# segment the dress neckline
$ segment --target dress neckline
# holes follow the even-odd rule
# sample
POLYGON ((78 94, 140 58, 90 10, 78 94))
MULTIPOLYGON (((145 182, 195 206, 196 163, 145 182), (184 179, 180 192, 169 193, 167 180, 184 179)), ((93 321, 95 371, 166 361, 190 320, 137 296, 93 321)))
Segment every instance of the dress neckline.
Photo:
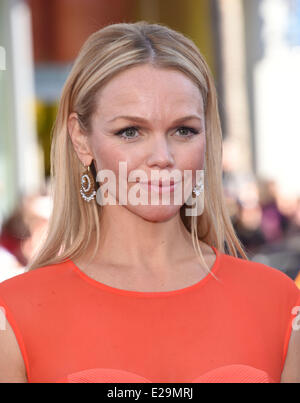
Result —
POLYGON ((201 287, 209 281, 216 280, 215 275, 218 270, 220 266, 221 252, 217 249, 211 245, 211 247, 216 256, 215 261, 208 274, 196 283, 186 287, 179 289, 167 291, 143 291, 127 290, 118 288, 108 285, 96 280, 89 276, 85 273, 70 259, 68 261, 73 271, 83 280, 94 286, 107 292, 118 294, 129 297, 142 297, 146 298, 167 297, 174 296, 193 291, 201 287))

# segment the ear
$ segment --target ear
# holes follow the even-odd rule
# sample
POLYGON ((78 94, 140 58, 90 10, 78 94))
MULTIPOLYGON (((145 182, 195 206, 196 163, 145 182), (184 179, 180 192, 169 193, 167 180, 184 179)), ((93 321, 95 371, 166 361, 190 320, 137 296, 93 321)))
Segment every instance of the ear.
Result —
POLYGON ((68 128, 68 132, 72 141, 74 149, 78 156, 78 157, 84 166, 89 166, 93 159, 93 155, 90 148, 87 135, 82 130, 79 123, 77 113, 74 112, 69 115, 67 124, 68 128))

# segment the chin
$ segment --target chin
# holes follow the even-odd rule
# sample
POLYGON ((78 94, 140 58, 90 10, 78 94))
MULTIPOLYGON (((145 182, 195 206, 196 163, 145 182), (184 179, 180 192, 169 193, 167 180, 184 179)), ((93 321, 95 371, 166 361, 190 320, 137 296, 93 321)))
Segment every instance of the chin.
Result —
POLYGON ((127 206, 128 210, 134 214, 142 218, 147 221, 152 222, 163 222, 167 221, 171 219, 180 212, 180 206, 176 205, 171 205, 166 206, 162 205, 154 206, 143 206, 127 206))

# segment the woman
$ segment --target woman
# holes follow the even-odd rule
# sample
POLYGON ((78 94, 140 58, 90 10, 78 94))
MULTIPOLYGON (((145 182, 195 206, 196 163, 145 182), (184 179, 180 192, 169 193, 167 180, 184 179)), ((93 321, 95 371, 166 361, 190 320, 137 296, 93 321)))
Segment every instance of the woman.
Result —
POLYGON ((214 85, 206 64, 193 42, 182 35, 164 26, 141 22, 133 24, 114 24, 94 33, 83 46, 63 90, 53 135, 52 152, 52 172, 55 183, 54 206, 47 236, 39 253, 33 261, 28 272, 0 284, 0 301, 7 317, 6 330, 0 334, 1 355, 0 373, 2 381, 29 382, 89 381, 108 382, 190 382, 219 381, 262 382, 299 381, 299 358, 300 336, 295 330, 290 337, 296 314, 290 311, 300 304, 300 294, 294 283, 278 270, 249 261, 234 232, 224 201, 222 190, 222 140, 214 85), (152 176, 153 171, 160 173, 178 172, 182 174, 167 185, 165 179, 155 181, 152 176), (149 203, 149 190, 159 197, 159 203, 149 203), (165 193, 171 194, 170 202, 163 205, 162 198, 165 193), (144 195, 146 203, 139 204, 134 201, 144 195), (178 195, 185 196, 179 204, 174 202, 178 195), (186 182, 184 173, 193 172, 186 182), (184 192, 191 183, 190 195, 184 192))

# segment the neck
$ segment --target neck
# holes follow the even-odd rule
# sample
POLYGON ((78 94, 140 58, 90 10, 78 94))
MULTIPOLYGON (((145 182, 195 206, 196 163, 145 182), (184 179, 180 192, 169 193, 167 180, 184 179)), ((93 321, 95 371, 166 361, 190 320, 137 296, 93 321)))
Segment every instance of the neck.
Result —
POLYGON ((180 212, 167 221, 161 222, 150 222, 133 213, 123 206, 104 206, 100 223, 100 241, 98 251, 94 261, 97 262, 108 262, 112 264, 120 266, 143 267, 152 271, 164 269, 167 270, 178 263, 195 256, 191 235, 185 227, 180 217, 180 212))

